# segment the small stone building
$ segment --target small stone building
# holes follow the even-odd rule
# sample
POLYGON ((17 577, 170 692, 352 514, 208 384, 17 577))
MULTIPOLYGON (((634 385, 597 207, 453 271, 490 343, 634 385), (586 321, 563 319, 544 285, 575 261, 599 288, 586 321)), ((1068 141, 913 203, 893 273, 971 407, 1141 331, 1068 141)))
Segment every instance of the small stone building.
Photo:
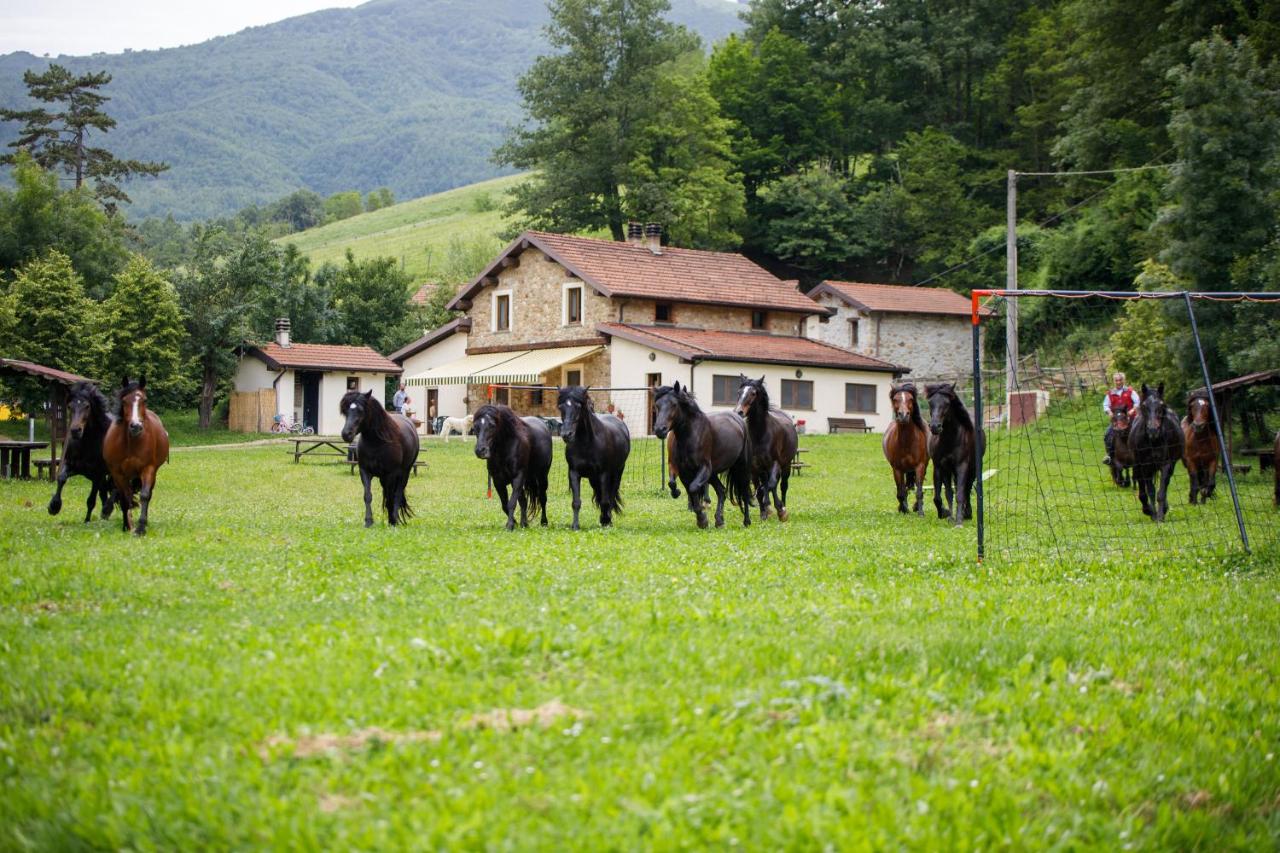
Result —
POLYGON ((805 336, 857 353, 910 368, 911 376, 921 378, 949 378, 969 375, 972 370, 972 319, 970 299, 947 289, 916 286, 824 281, 807 294, 828 313, 812 317, 806 323, 805 336))

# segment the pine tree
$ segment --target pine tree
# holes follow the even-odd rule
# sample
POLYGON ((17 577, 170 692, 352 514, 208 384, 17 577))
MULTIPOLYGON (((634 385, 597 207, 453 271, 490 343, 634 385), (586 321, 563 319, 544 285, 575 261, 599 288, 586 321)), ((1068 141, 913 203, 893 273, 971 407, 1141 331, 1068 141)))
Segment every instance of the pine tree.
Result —
POLYGON ((112 294, 100 307, 98 321, 105 350, 98 375, 110 379, 125 376, 147 376, 149 394, 165 403, 176 402, 183 397, 188 383, 184 375, 181 349, 184 338, 183 320, 175 289, 170 281, 141 256, 134 256, 116 279, 112 294))

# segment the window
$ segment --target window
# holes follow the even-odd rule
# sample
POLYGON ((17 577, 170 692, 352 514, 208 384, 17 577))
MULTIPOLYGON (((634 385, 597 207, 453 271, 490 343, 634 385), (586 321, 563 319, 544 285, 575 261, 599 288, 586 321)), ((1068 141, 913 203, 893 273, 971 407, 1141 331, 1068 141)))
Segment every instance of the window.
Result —
POLYGON ((752 315, 752 330, 766 330, 768 327, 768 312, 761 310, 753 310, 752 315))
POLYGON ((504 292, 496 292, 493 297, 492 320, 492 331, 509 331, 511 327, 511 294, 509 290, 504 292))
POLYGON ((565 366, 562 371, 562 386, 578 386, 582 385, 583 371, 582 364, 565 366))
POLYGON ((819 324, 828 324, 830 320, 829 315, 823 314, 819 316, 819 324))
POLYGON ((655 304, 655 323, 673 323, 673 307, 671 303, 667 302, 659 302, 655 304))
POLYGON ((582 306, 583 289, 581 285, 565 285, 564 290, 564 300, 563 325, 578 325, 582 323, 582 306))
POLYGON ((535 407, 542 407, 544 403, 544 389, 540 388, 536 388, 531 390, 531 405, 535 407))
POLYGON ((712 405, 733 406, 737 400, 739 384, 739 377, 732 375, 713 375, 712 380, 712 405))
POLYGON ((509 389, 505 387, 495 389, 493 403, 500 405, 509 405, 509 389))
POLYGON ((813 382, 808 380, 791 380, 783 379, 781 383, 781 393, 780 406, 784 409, 790 409, 813 410, 813 382))
POLYGON ((857 319, 853 319, 849 321, 850 329, 850 337, 851 347, 857 347, 859 344, 859 335, 860 321, 857 319))
POLYGON ((848 383, 845 386, 845 412, 850 413, 876 413, 876 385, 848 383))
POLYGON ((359 377, 350 376, 346 378, 346 388, 348 391, 353 390, 359 390, 359 377))

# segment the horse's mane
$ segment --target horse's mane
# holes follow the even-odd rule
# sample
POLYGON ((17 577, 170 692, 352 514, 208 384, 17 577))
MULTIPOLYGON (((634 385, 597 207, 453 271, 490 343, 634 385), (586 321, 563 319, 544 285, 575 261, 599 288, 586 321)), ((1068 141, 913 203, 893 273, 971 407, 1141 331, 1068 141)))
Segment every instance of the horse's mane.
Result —
POLYGON ((528 430, 523 421, 513 410, 506 406, 488 404, 478 409, 474 414, 474 419, 479 420, 487 416, 494 420, 498 436, 508 432, 519 434, 528 430))
POLYGON ((928 428, 923 419, 919 406, 917 389, 914 383, 909 382, 898 385, 891 385, 891 395, 903 392, 909 393, 912 399, 912 423, 918 428, 927 432, 928 428))
POLYGON ((926 385, 926 396, 931 397, 937 394, 945 395, 953 405, 948 408, 954 412, 954 416, 960 424, 970 430, 974 429, 973 421, 967 409, 956 392, 953 383, 926 385))
POLYGON ((1211 400, 1209 394, 1205 389, 1199 389, 1188 394, 1187 399, 1188 408, 1195 400, 1201 400, 1207 403, 1211 400))
POLYGON ((340 411, 344 413, 348 411, 349 406, 359 398, 367 398, 365 409, 364 422, 367 426, 361 425, 361 431, 362 435, 366 433, 380 441, 388 443, 396 440, 396 433, 394 421, 379 401, 358 390, 353 389, 345 393, 340 402, 340 411))
POLYGON ((68 399, 82 399, 89 403, 90 409, 90 419, 93 424, 105 431, 110 426, 111 412, 111 403, 108 399, 92 382, 78 382, 71 386, 68 399))
POLYGON ((752 379, 742 375, 739 388, 749 385, 755 388, 757 392, 757 399, 748 412, 746 417, 749 422, 754 422, 757 428, 769 415, 773 408, 768 392, 762 379, 752 379))
POLYGON ((145 389, 142 382, 136 380, 132 380, 123 385, 114 398, 115 408, 115 414, 117 418, 124 419, 126 416, 124 412, 124 398, 135 391, 142 390, 145 394, 145 389))
POLYGON ((655 402, 659 399, 668 395, 675 394, 678 405, 684 410, 694 412, 701 412, 700 407, 697 405, 695 393, 687 387, 682 386, 677 393, 673 386, 660 386, 654 389, 654 398, 655 402))
POLYGON ((566 400, 571 400, 579 403, 584 406, 585 410, 589 412, 594 412, 594 403, 585 387, 579 386, 567 386, 559 389, 558 394, 557 404, 566 400))

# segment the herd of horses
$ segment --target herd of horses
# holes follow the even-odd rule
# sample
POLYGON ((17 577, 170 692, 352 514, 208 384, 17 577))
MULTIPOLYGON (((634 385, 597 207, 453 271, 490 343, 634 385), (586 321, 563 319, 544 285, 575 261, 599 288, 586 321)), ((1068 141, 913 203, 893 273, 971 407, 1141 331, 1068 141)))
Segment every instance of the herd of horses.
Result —
MULTIPOLYGON (((678 383, 653 389, 654 431, 669 449, 669 491, 678 499, 681 483, 699 529, 708 527, 709 490, 715 492, 714 526, 723 527, 726 501, 740 508, 743 526, 751 525, 751 505, 757 506, 762 521, 773 512, 786 522, 789 479, 799 446, 793 419, 772 406, 764 381, 741 376, 734 410, 705 414, 689 389, 678 383)), ((85 476, 91 483, 85 519, 88 523, 99 499, 104 520, 120 505, 124 530, 144 535, 158 468, 169 460, 169 440, 160 418, 147 408, 146 381, 124 378, 113 404, 93 383, 76 383, 70 392, 68 433, 49 513, 61 511, 63 487, 71 475, 85 476), (130 511, 140 503, 138 523, 131 525, 130 511)), ((883 436, 882 449, 893 473, 899 512, 924 515, 923 490, 929 464, 933 465, 933 501, 938 517, 959 525, 972 517, 971 497, 984 439, 951 382, 925 385, 930 420, 923 418, 914 383, 891 386, 892 420, 883 436)), ((1177 462, 1182 461, 1190 478, 1190 503, 1204 502, 1213 496, 1221 451, 1207 394, 1192 394, 1181 422, 1164 401, 1164 388, 1143 386, 1138 408, 1114 413, 1115 449, 1110 463, 1114 483, 1125 488, 1136 482, 1143 512, 1159 523, 1168 513, 1167 490, 1177 462)), ((490 480, 496 488, 508 530, 526 526, 535 514, 546 525, 548 478, 552 460, 552 434, 542 417, 521 417, 504 405, 485 405, 470 417, 476 456, 485 461, 490 480)), ((587 478, 602 528, 610 526, 623 505, 620 488, 632 441, 626 423, 614 415, 596 413, 587 388, 572 386, 559 389, 557 400, 572 501, 572 529, 579 530, 582 478, 587 478)), ((393 526, 413 516, 405 491, 420 450, 418 433, 407 417, 388 412, 372 392, 348 391, 340 401, 343 441, 358 443, 357 457, 363 489, 365 527, 373 526, 372 481, 378 479, 388 523, 393 526)), ((1280 506, 1280 472, 1276 473, 1275 501, 1280 506)), ((1280 434, 1274 451, 1280 460, 1280 434)))

